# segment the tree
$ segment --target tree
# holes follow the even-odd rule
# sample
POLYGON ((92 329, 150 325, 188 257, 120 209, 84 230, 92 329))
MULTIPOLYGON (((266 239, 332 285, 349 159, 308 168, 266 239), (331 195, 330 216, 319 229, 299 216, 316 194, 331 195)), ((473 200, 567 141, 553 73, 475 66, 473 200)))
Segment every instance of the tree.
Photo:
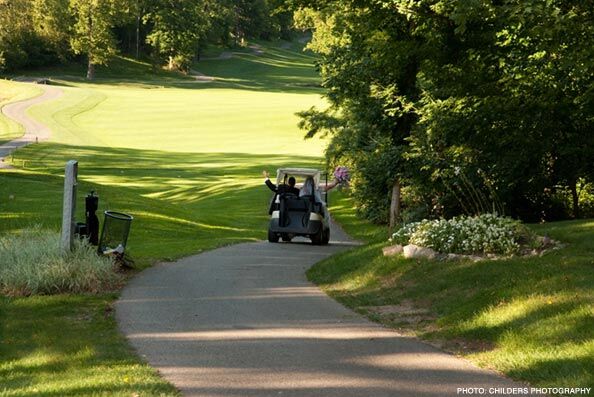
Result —
POLYGON ((75 21, 73 28, 73 34, 70 41, 71 48, 77 54, 84 54, 87 58, 87 79, 93 79, 95 75, 95 65, 106 65, 110 59, 117 51, 117 44, 114 37, 113 29, 116 24, 129 10, 129 5, 126 1, 110 0, 70 0, 70 9, 74 17, 75 21))
MULTIPOLYGON (((332 106, 322 111, 314 109, 302 113, 303 121, 301 126, 308 130, 308 137, 320 132, 332 133, 332 138, 327 154, 331 162, 344 162, 350 164, 354 171, 354 194, 363 213, 374 221, 383 222, 390 216, 388 209, 391 197, 398 201, 401 182, 407 175, 404 156, 408 144, 407 140, 417 117, 413 104, 418 94, 416 78, 425 44, 417 36, 414 28, 415 20, 373 2, 359 2, 355 4, 346 4, 339 2, 326 2, 316 8, 301 9, 296 16, 299 27, 314 29, 313 39, 309 47, 321 55, 319 66, 324 87, 328 89, 327 98, 332 106)), ((399 212, 399 202, 393 202, 391 214, 399 212)))
POLYGON ((555 216, 553 193, 558 186, 569 186, 574 198, 574 214, 579 214, 576 190, 577 181, 592 176, 592 130, 594 65, 593 2, 545 1, 447 1, 443 0, 330 2, 292 1, 294 6, 302 7, 297 19, 301 26, 315 30, 310 48, 321 54, 319 66, 330 107, 322 112, 314 109, 303 113, 303 125, 310 135, 322 132, 333 134, 327 158, 350 162, 355 168, 354 192, 361 209, 374 220, 386 220, 391 186, 430 197, 423 205, 438 215, 487 211, 504 208, 511 214, 529 219, 555 216))
POLYGON ((210 10, 212 5, 204 0, 159 0, 152 3, 151 8, 145 17, 145 22, 151 25, 151 32, 147 37, 147 41, 159 55, 167 59, 169 69, 176 69, 187 70, 198 51, 200 41, 205 38, 210 24, 210 10))
POLYGON ((34 30, 43 41, 46 48, 55 54, 60 61, 66 61, 71 55, 69 44, 71 26, 73 25, 73 20, 69 10, 69 0, 31 0, 32 25, 34 30))

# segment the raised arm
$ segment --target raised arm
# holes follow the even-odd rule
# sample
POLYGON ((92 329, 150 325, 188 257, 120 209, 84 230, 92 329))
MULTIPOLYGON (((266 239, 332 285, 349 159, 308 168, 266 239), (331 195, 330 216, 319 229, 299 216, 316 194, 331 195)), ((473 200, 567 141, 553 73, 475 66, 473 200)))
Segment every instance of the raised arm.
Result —
POLYGON ((324 191, 325 192, 337 186, 339 183, 338 179, 335 178, 333 181, 324 185, 320 185, 320 190, 324 191))
POLYGON ((269 178, 269 174, 267 171, 263 171, 263 175, 265 178, 265 183, 268 188, 272 191, 276 193, 277 193, 277 187, 271 182, 269 178))

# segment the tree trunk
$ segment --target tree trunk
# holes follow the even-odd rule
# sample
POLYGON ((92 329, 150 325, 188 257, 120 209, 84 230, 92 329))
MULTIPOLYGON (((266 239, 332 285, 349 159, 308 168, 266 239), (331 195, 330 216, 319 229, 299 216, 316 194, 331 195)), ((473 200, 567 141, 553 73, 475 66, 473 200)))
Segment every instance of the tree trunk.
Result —
POLYGON ((86 78, 89 80, 93 80, 95 76, 95 66, 92 62, 90 56, 89 58, 87 71, 87 75, 86 78))
POLYGON ((572 182, 570 187, 572 196, 573 210, 573 217, 577 220, 580 216, 579 200, 579 196, 577 190, 577 182, 572 182))
POLYGON ((141 20, 140 13, 137 15, 136 28, 136 46, 135 51, 136 59, 139 59, 140 39, 140 18, 141 20))
POLYGON ((389 230, 391 235, 396 224, 396 222, 400 220, 401 200, 401 190, 400 183, 398 179, 396 179, 392 188, 392 193, 390 209, 389 230))

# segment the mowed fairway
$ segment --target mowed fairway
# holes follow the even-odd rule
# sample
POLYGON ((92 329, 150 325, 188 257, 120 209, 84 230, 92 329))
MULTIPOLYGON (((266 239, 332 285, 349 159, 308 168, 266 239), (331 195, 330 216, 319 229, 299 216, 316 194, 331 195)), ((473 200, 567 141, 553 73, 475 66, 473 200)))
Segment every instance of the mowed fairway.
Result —
MULTIPOLYGON (((30 224, 42 224, 55 229, 60 223, 61 183, 64 163, 71 158, 79 161, 80 197, 93 188, 99 192, 101 208, 128 212, 135 216, 130 242, 130 251, 143 264, 155 259, 172 258, 236 241, 265 238, 268 193, 262 182, 261 171, 284 165, 321 167, 324 142, 316 139, 306 141, 297 126, 298 118, 295 113, 315 105, 323 106, 319 90, 299 84, 315 82, 314 60, 298 51, 272 49, 262 55, 238 54, 232 59, 199 63, 197 67, 211 68, 212 75, 220 64, 228 75, 235 64, 239 75, 245 74, 251 61, 256 65, 250 76, 255 85, 261 79, 267 84, 247 87, 245 75, 236 87, 225 76, 220 82, 200 83, 181 79, 177 82, 153 80, 101 80, 95 84, 60 80, 66 95, 60 100, 32 108, 29 113, 49 125, 54 133, 50 142, 32 146, 18 152, 14 163, 17 167, 25 163, 26 169, 1 173, 2 195, 13 195, 14 199, 0 203, 0 232, 18 229, 30 224), (291 58, 295 63, 295 74, 301 77, 291 86, 284 79, 278 84, 273 77, 276 69, 281 68, 284 75, 291 74, 291 58), (284 59, 282 67, 271 62, 280 56, 284 59), (262 62, 267 59, 272 63, 263 68, 262 62)), ((83 208, 79 205, 81 220, 83 208)))
MULTIPOLYGON (((202 62, 195 67, 218 77, 217 70, 221 70, 220 81, 200 84, 182 76, 150 73, 150 65, 118 60, 115 70, 100 69, 97 81, 90 85, 78 77, 56 76, 63 71, 39 72, 54 75, 66 94, 59 100, 32 108, 29 113, 50 126, 53 132, 52 140, 19 150, 13 160, 14 170, 0 170, 0 234, 11 233, 32 225, 58 230, 61 220, 64 163, 71 158, 79 161, 78 220, 84 220, 84 196, 92 189, 100 195, 100 210, 113 209, 134 215, 128 250, 141 268, 160 260, 168 260, 234 242, 265 239, 269 191, 264 187, 261 175, 263 168, 273 171, 279 166, 322 166, 323 141, 304 141, 294 113, 322 104, 312 58, 300 52, 266 47, 263 55, 237 54, 233 59, 202 62)), ((176 395, 177 391, 137 357, 117 330, 111 309, 117 294, 107 293, 94 296, 82 295, 23 298, 0 298, 0 396, 60 396, 64 395, 147 396, 176 395)), ((25 96, 32 86, 6 82, 7 86, 25 96)), ((8 129, 0 122, 0 137, 8 129)))

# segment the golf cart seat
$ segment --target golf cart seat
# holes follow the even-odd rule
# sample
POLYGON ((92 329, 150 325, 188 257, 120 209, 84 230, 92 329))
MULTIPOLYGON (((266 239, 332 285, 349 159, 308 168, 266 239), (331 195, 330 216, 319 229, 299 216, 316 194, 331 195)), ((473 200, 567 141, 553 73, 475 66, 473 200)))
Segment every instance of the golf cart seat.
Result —
POLYGON ((281 197, 281 202, 284 202, 284 209, 281 204, 281 208, 287 211, 302 212, 306 212, 310 210, 309 201, 291 194, 290 196, 281 197))

